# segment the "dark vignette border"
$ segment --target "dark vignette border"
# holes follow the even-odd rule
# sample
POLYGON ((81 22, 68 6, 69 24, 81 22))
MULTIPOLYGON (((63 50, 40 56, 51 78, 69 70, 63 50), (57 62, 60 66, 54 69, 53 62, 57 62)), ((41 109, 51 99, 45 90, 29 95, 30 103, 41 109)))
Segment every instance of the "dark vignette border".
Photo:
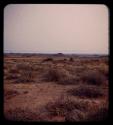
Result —
MULTIPOLYGON (((1 53, 0 51, 1 56, 0 54, 1 59, 0 63, 2 64, 0 66, 1 70, 0 68, 1 73, 0 74, 1 74, 0 93, 0 105, 1 103, 0 108, 0 118, 1 118, 0 120, 1 122, 7 124, 5 123, 10 124, 17 124, 21 123, 25 124, 25 123, 29 124, 32 123, 30 124, 36 123, 37 125, 37 122, 15 122, 9 121, 4 118, 3 111, 4 107, 3 106, 4 101, 3 98, 4 94, 3 87, 3 77, 4 73, 3 72, 4 56, 4 42, 3 38, 4 32, 4 10, 5 6, 7 6, 9 4, 103 4, 107 6, 109 13, 109 102, 110 102, 109 105, 109 115, 108 119, 105 120, 107 121, 101 121, 104 123, 108 123, 110 121, 112 106, 113 108, 112 101, 113 92, 112 87, 112 82, 111 84, 112 80, 111 81, 112 77, 112 72, 111 74, 112 68, 112 48, 111 43, 113 42, 110 42, 111 40, 111 29, 112 25, 111 22, 112 22, 111 20, 112 14, 111 10, 112 0, 79 0, 73 1, 75 0, 71 1, 72 0, 68 1, 63 1, 59 0, 59 1, 54 0, 54 2, 50 0, 46 1, 38 0, 38 2, 35 1, 37 0, 1 0, 0 3, 0 29, 1 31, 0 36, 1 34, 0 39, 1 37, 0 45, 1 43, 0 48, 1 53)), ((87 124, 91 123, 92 122, 87 122, 87 124)), ((97 125, 97 122, 96 123, 97 125)))

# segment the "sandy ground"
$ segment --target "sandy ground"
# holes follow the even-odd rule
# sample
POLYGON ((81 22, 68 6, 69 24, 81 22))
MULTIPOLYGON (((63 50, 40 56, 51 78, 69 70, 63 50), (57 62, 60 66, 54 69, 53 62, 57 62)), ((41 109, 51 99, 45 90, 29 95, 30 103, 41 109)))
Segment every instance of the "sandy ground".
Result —
MULTIPOLYGON (((31 112, 36 113, 40 112, 40 110, 47 105, 48 102, 53 102, 59 98, 59 97, 63 96, 71 98, 73 100, 86 100, 91 104, 92 110, 95 106, 97 107, 107 100, 108 102, 108 87, 107 85, 103 86, 106 94, 104 97, 98 98, 92 98, 90 99, 86 97, 87 98, 82 98, 75 96, 71 95, 68 93, 67 93, 70 89, 77 88, 80 84, 71 85, 67 84, 67 85, 58 84, 54 82, 44 82, 40 80, 40 73, 37 77, 37 81, 34 83, 31 82, 27 83, 15 83, 15 81, 11 80, 4 80, 4 93, 7 93, 4 95, 4 116, 7 116, 7 112, 10 110, 13 110, 17 108, 24 109, 29 109, 31 112), (8 92, 10 93, 8 95, 7 92, 8 92), (10 94, 11 91, 12 93, 10 94)), ((7 62, 7 66, 10 70, 10 65, 13 66, 13 62, 15 65, 18 61, 22 63, 23 60, 25 60, 27 64, 27 62, 31 62, 35 64, 36 62, 36 66, 40 65, 44 67, 45 66, 54 65, 58 65, 60 68, 60 66, 65 67, 65 65, 69 67, 69 66, 73 68, 73 65, 70 64, 70 62, 65 64, 63 61, 63 63, 55 62, 49 64, 49 62, 41 64, 42 60, 42 58, 38 58, 38 62, 36 59, 37 58, 18 58, 14 57, 12 58, 5 58, 5 62, 7 62), (14 63, 14 59, 16 60, 14 63), (8 66, 9 64, 9 68, 8 66)), ((50 118, 52 122, 56 120, 59 121, 64 121, 64 117, 59 116, 54 117, 50 118)), ((80 65, 77 61, 75 66, 80 65)), ((92 62, 91 65, 91 66, 94 65, 92 62)), ((90 67, 90 65, 91 64, 86 65, 90 67)), ((96 63, 94 64, 96 65, 96 63)))
MULTIPOLYGON (((8 98, 7 97, 6 95, 4 98, 4 112, 7 113, 7 110, 16 108, 29 109, 33 112, 37 112, 37 110, 46 105, 48 102, 55 101, 58 97, 63 96, 70 96, 70 98, 75 99, 78 97, 71 96, 67 94, 67 91, 71 89, 71 88, 75 88, 79 86, 77 85, 59 85, 52 82, 40 83, 36 84, 28 83, 30 84, 26 83, 12 84, 13 83, 8 84, 4 84, 4 87, 5 91, 9 90, 16 91, 19 93, 8 98)), ((93 104, 98 104, 105 100, 105 98, 101 98, 101 100, 99 99, 84 99, 87 100, 93 104)), ((80 99, 79 97, 78 99, 80 99)))

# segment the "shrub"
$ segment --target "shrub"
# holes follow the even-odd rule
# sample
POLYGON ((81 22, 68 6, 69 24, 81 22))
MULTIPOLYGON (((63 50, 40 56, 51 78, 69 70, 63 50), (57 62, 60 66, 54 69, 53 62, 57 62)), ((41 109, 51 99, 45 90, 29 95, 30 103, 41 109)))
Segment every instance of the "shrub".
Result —
POLYGON ((72 57, 68 60, 71 62, 74 62, 74 59, 72 57))
POLYGON ((39 121, 43 122, 52 121, 52 120, 48 113, 42 110, 43 109, 39 110, 39 108, 37 112, 32 112, 30 109, 26 108, 21 108, 17 107, 14 109, 10 109, 6 111, 5 112, 5 117, 7 120, 14 121, 22 121, 27 122, 31 121, 36 122, 41 122, 39 121))
POLYGON ((32 112, 28 109, 14 108, 16 109, 12 109, 8 110, 6 116, 5 114, 6 119, 13 121, 35 121, 37 117, 35 113, 32 112))
POLYGON ((31 65, 23 63, 21 63, 17 65, 16 66, 19 71, 21 70, 24 71, 30 70, 31 72, 33 69, 33 67, 31 65))
POLYGON ((106 104, 104 105, 103 105, 100 107, 99 108, 96 112, 90 113, 88 115, 86 119, 86 121, 101 121, 109 119, 108 118, 108 108, 106 104))
POLYGON ((48 70, 44 76, 47 81, 52 81, 56 82, 60 84, 74 84, 76 81, 77 79, 78 81, 77 77, 76 77, 72 75, 66 70, 62 68, 54 67, 50 69, 48 69, 48 70))
POLYGON ((89 70, 84 72, 83 71, 82 78, 83 81, 89 83, 87 84, 99 85, 103 84, 105 80, 104 74, 103 76, 100 72, 96 71, 89 70))
POLYGON ((53 61, 53 59, 51 58, 47 58, 42 61, 43 62, 53 61))
POLYGON ((16 74, 18 73, 18 70, 15 68, 13 68, 9 70, 9 73, 16 74))
POLYGON ((77 109, 78 110, 85 111, 87 108, 88 107, 88 103, 86 101, 72 100, 68 98, 64 97, 66 98, 59 98, 54 102, 49 102, 46 106, 47 111, 52 115, 57 116, 67 116, 65 115, 70 114, 70 112, 77 109))
POLYGON ((108 116, 108 107, 105 105, 106 106, 100 105, 99 108, 95 109, 97 110, 92 110, 84 112, 80 112, 82 111, 76 109, 72 111, 68 114, 66 115, 65 120, 71 122, 81 121, 79 122, 86 121, 84 122, 89 121, 102 121, 107 120, 108 116))
POLYGON ((104 108, 99 109, 96 113, 90 115, 90 118, 89 116, 88 120, 93 121, 102 121, 107 119, 108 117, 108 109, 104 108))
POLYGON ((5 90, 4 93, 4 97, 7 99, 9 99, 19 94, 16 90, 5 90))
POLYGON ((34 77, 35 77, 32 71, 26 70, 28 71, 24 71, 20 72, 20 76, 17 80, 17 82, 34 82, 34 77))
POLYGON ((19 76, 16 82, 34 82, 34 78, 35 76, 33 72, 34 71, 32 66, 31 66, 27 64, 19 64, 18 63, 17 68, 19 71, 19 76))
POLYGON ((86 115, 87 114, 77 109, 74 109, 74 110, 69 113, 70 114, 67 113, 65 117, 65 121, 70 122, 74 122, 83 121, 85 119, 86 115))
MULTIPOLYGON (((59 71, 56 69, 48 69, 47 74, 46 72, 45 76, 48 81, 55 81, 55 82, 59 80, 60 76, 61 76, 60 71, 59 71)), ((64 75, 64 71, 63 74, 61 75, 64 75)))
POLYGON ((104 65, 101 65, 99 68, 99 70, 107 79, 109 75, 109 70, 108 66, 104 65))
POLYGON ((70 74, 65 70, 66 69, 54 67, 50 69, 49 68, 46 74, 45 75, 46 79, 49 81, 53 81, 57 82, 61 80, 62 76, 64 79, 64 77, 68 77, 66 76, 70 74))
POLYGON ((5 79, 10 80, 14 79, 18 79, 18 74, 14 74, 8 73, 10 74, 7 74, 5 79))
POLYGON ((109 58, 107 58, 109 57, 105 58, 101 61, 103 62, 107 65, 109 65, 109 58))
POLYGON ((86 85, 82 85, 78 87, 79 88, 69 90, 68 92, 75 96, 83 97, 92 98, 96 98, 101 97, 105 94, 104 93, 103 89, 102 89, 98 87, 86 85))
POLYGON ((62 59, 65 61, 67 61, 67 59, 62 59))

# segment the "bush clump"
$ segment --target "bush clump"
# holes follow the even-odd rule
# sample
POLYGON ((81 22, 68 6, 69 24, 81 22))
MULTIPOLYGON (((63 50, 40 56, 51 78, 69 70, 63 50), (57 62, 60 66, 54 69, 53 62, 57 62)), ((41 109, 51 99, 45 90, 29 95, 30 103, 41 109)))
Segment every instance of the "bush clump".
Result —
POLYGON ((100 72, 96 71, 89 70, 84 72, 83 71, 82 78, 83 82, 85 82, 89 84, 96 85, 100 85, 104 83, 105 79, 104 74, 103 76, 100 72))
POLYGON ((30 65, 25 63, 21 63, 17 65, 16 66, 19 71, 21 70, 22 71, 31 70, 32 72, 33 68, 32 65, 30 65))
POLYGON ((54 102, 49 102, 46 106, 46 108, 49 113, 54 116, 62 116, 66 117, 68 113, 69 115, 71 111, 76 110, 80 110, 81 112, 87 110, 88 105, 89 104, 85 101, 72 100, 68 98, 59 98, 54 102))
POLYGON ((7 99, 9 99, 19 94, 20 93, 15 90, 5 90, 4 93, 4 97, 7 99))
POLYGON ((35 76, 33 72, 33 67, 29 65, 25 64, 20 64, 18 65, 17 66, 18 70, 19 68, 19 76, 17 80, 17 82, 34 82, 34 78, 35 76))
POLYGON ((18 77, 18 75, 16 74, 9 74, 11 73, 7 74, 8 75, 4 78, 8 80, 17 79, 18 77))
POLYGON ((74 59, 72 57, 68 60, 71 62, 74 62, 74 59))
POLYGON ((109 119, 108 118, 108 107, 105 103, 104 105, 100 106, 96 112, 90 113, 87 115, 86 121, 101 121, 109 119))
POLYGON ((53 58, 47 58, 42 61, 43 62, 53 61, 53 58))
POLYGON ((75 109, 68 114, 66 114, 65 119, 65 121, 69 122, 73 122, 84 121, 85 117, 86 117, 86 113, 81 111, 77 109, 75 109))
POLYGON ((6 115, 5 116, 7 120, 16 121, 35 121, 37 117, 35 113, 32 112, 28 109, 14 108, 16 109, 12 109, 8 110, 6 115))
POLYGON ((104 92, 103 89, 102 89, 98 87, 86 85, 82 85, 78 87, 79 88, 69 90, 68 92, 75 96, 83 97, 90 98, 96 98, 104 96, 104 92))
POLYGON ((16 74, 18 74, 18 70, 15 68, 13 68, 9 70, 9 73, 16 74))
POLYGON ((32 71, 24 71, 20 73, 20 76, 17 80, 17 82, 34 82, 34 75, 32 71))
POLYGON ((73 75, 72 75, 66 70, 62 68, 56 67, 54 67, 49 69, 48 70, 44 76, 47 81, 52 81, 56 82, 60 84, 75 84, 75 82, 79 79, 73 75))

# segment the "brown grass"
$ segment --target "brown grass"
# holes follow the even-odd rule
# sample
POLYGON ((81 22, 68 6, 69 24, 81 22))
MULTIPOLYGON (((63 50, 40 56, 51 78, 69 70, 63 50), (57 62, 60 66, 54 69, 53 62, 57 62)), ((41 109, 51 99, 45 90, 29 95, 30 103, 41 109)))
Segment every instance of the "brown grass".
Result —
POLYGON ((18 63, 17 68, 19 71, 20 76, 18 78, 16 81, 17 82, 24 82, 22 83, 27 82, 34 82, 35 75, 34 75, 33 71, 33 67, 29 65, 25 64, 19 64, 18 63))
POLYGON ((7 99, 9 99, 19 94, 20 93, 15 90, 5 90, 4 93, 4 97, 7 99))
POLYGON ((68 60, 71 62, 74 62, 74 59, 72 57, 68 60))
POLYGON ((78 88, 69 90, 68 92, 73 95, 76 96, 90 98, 97 98, 102 97, 106 94, 104 94, 104 90, 103 89, 98 87, 98 86, 84 85, 79 86, 78 88))
POLYGON ((6 115, 5 116, 6 119, 12 121, 33 121, 37 119, 35 118, 37 118, 35 113, 32 112, 28 109, 14 108, 16 109, 11 110, 13 109, 8 110, 6 115))
MULTIPOLYGON (((99 121, 108 120, 108 112, 109 114, 108 109, 108 104, 104 103, 103 102, 101 106, 99 106, 99 107, 95 112, 93 111, 88 113, 88 114, 85 120, 88 121, 99 121)), ((107 101, 107 103, 108 103, 108 102, 107 101)))
POLYGON ((20 73, 22 74, 21 75, 19 79, 17 80, 20 82, 34 82, 34 75, 32 71, 24 71, 20 73))
POLYGON ((90 114, 90 116, 85 120, 88 121, 99 121, 108 120, 108 109, 104 107, 101 108, 96 112, 92 114, 90 114))
POLYGON ((103 104, 104 101, 108 102, 108 93, 109 89, 108 84, 108 79, 109 73, 107 56, 106 58, 98 57, 100 58, 86 58, 77 56, 77 57, 73 56, 70 59, 70 56, 63 55, 59 57, 58 55, 51 58, 51 56, 45 55, 41 56, 41 55, 30 56, 13 55, 5 57, 4 62, 4 111, 6 119, 17 121, 58 121, 68 121, 72 122, 83 121, 97 121, 106 119, 108 115, 108 108, 107 104, 103 104), (63 93, 65 96, 60 97, 63 93), (45 110, 41 110, 41 106, 43 109, 45 110))
POLYGON ((100 65, 99 70, 108 80, 109 74, 109 67, 106 65, 100 65))
POLYGON ((11 80, 19 78, 18 77, 18 75, 16 74, 7 74, 6 78, 4 79, 11 80))
POLYGON ((53 61, 53 59, 51 58, 47 58, 42 61, 43 62, 53 61))
POLYGON ((58 98, 55 102, 51 102, 46 105, 46 108, 48 112, 52 115, 57 116, 64 116, 65 117, 68 113, 69 115, 71 111, 76 110, 84 111, 87 110, 88 105, 87 101, 72 100, 69 98, 65 97, 62 97, 58 98))
POLYGON ((101 102, 101 104, 96 103, 92 101, 93 102, 88 102, 90 103, 86 106, 89 107, 85 110, 87 111, 83 111, 76 109, 67 114, 65 118, 66 121, 73 122, 80 121, 80 122, 84 121, 82 122, 95 121, 101 121, 108 120, 108 106, 109 108, 108 102, 109 101, 105 100, 101 102))
POLYGON ((70 112, 71 113, 66 114, 65 119, 66 122, 80 122, 84 121, 84 120, 86 117, 86 113, 80 110, 76 109, 75 109, 70 112))
POLYGON ((15 68, 13 68, 9 70, 9 73, 13 74, 11 75, 16 74, 20 72, 15 68))
POLYGON ((89 84, 96 85, 100 85, 104 83, 105 82, 105 78, 104 75, 102 75, 99 71, 93 70, 88 70, 84 72, 83 73, 81 77, 81 78, 83 81, 84 82, 88 83, 89 84))
POLYGON ((63 85, 70 84, 75 84, 77 80, 78 81, 79 80, 77 76, 75 76, 71 75, 68 71, 63 68, 55 67, 49 69, 48 70, 44 76, 46 81, 53 81, 58 83, 59 84, 65 84, 63 85))
POLYGON ((65 120, 69 122, 79 122, 77 121, 82 122, 82 121, 85 122, 95 121, 93 122, 98 121, 103 121, 108 119, 108 109, 105 105, 104 108, 102 105, 101 107, 96 109, 96 111, 93 111, 93 109, 89 111, 83 112, 79 110, 75 109, 77 110, 74 110, 68 114, 66 115, 65 120))
POLYGON ((17 69, 20 70, 24 71, 28 70, 32 71, 33 69, 32 65, 25 63, 20 63, 16 65, 17 69))

